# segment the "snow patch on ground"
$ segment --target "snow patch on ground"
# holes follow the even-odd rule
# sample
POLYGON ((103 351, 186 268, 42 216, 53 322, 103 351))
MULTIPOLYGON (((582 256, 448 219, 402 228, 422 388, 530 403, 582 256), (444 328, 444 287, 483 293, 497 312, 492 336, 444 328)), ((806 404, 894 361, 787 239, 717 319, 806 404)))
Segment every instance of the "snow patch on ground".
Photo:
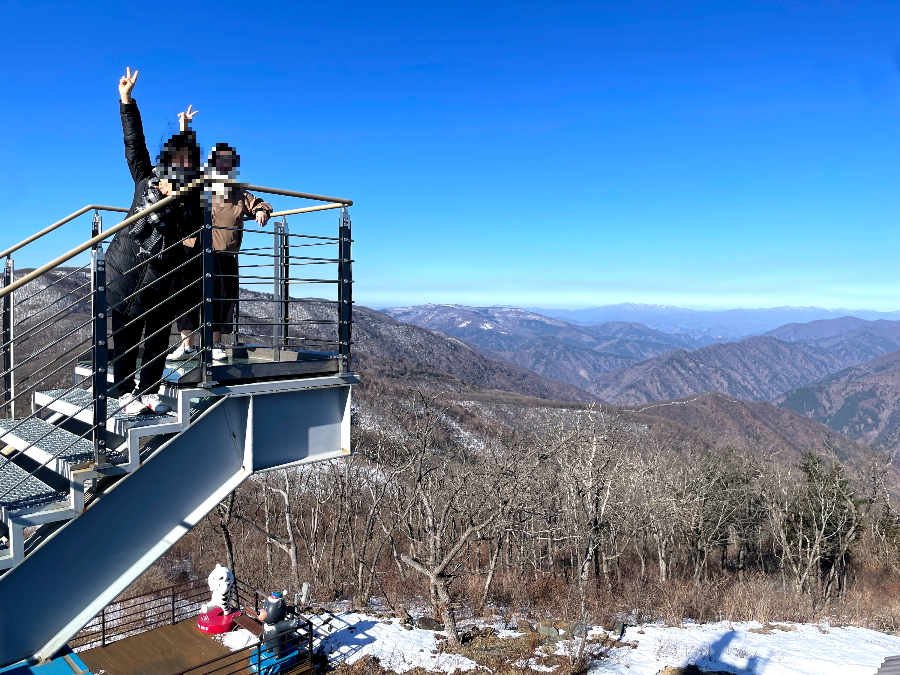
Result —
MULTIPOLYGON (((594 662, 590 669, 592 675, 655 675, 668 666, 698 665, 702 668, 744 675, 874 675, 885 657, 900 654, 900 637, 862 628, 804 624, 776 624, 767 632, 751 632, 763 628, 756 622, 735 623, 722 622, 707 624, 687 624, 683 627, 652 625, 628 628, 623 640, 637 647, 621 647, 611 650, 605 658, 594 662)), ((310 616, 316 635, 315 647, 327 656, 334 667, 343 662, 352 664, 366 655, 376 656, 384 667, 400 674, 418 666, 434 672, 447 673, 484 670, 473 661, 460 655, 435 653, 438 648, 437 633, 415 628, 408 630, 397 620, 344 611, 333 615, 310 616)), ((256 638, 248 631, 242 629, 215 637, 234 651, 256 644, 256 638)), ((556 644, 556 654, 565 656, 577 654, 581 640, 561 638, 556 644)), ((544 655, 537 652, 527 663, 534 671, 555 672, 558 668, 538 664, 536 659, 544 655)), ((499 637, 512 638, 522 634, 509 630, 498 630, 499 637)), ((603 636, 601 629, 592 629, 590 636, 603 636)))
MULTIPOLYGON (((595 663, 590 672, 596 675, 608 673, 618 675, 654 675, 667 666, 681 666, 695 664, 703 668, 749 675, 873 675, 885 657, 900 654, 900 637, 856 627, 833 627, 804 624, 779 624, 795 630, 774 630, 769 634, 752 633, 750 629, 759 629, 762 625, 754 622, 724 623, 687 625, 683 628, 650 625, 626 630, 625 641, 638 643, 637 649, 625 647, 614 650, 609 658, 595 663)), ((576 646, 569 642, 565 644, 561 641, 557 653, 564 653, 576 646)))
POLYGON ((214 638, 232 651, 237 651, 248 647, 254 645, 258 642, 258 638, 248 630, 242 628, 237 630, 214 636, 214 638))
POLYGON ((334 667, 343 662, 350 664, 367 655, 376 656, 384 667, 401 673, 416 667, 422 667, 430 671, 452 673, 456 671, 469 671, 479 666, 473 661, 460 655, 431 653, 438 645, 435 632, 417 629, 407 630, 396 620, 387 620, 356 613, 339 613, 327 626, 322 626, 323 617, 312 617, 317 636, 321 636, 321 647, 334 667))

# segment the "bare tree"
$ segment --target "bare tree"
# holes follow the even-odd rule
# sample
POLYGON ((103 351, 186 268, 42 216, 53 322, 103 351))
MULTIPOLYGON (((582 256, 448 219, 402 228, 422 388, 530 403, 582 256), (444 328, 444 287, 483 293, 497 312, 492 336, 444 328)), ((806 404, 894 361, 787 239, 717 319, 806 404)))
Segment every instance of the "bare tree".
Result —
POLYGON ((791 574, 797 591, 804 592, 815 582, 826 600, 832 592, 835 582, 844 575, 849 549, 860 533, 867 500, 860 497, 836 460, 827 462, 810 450, 804 456, 798 468, 785 471, 775 466, 769 485, 770 523, 777 546, 776 553, 784 566, 791 574))
POLYGON ((398 475, 397 489, 393 493, 393 517, 405 535, 407 547, 399 556, 402 561, 429 581, 435 604, 444 623, 450 645, 459 645, 459 639, 451 593, 451 586, 463 561, 461 554, 468 542, 507 515, 516 491, 517 460, 521 459, 497 444, 473 449, 452 440, 452 436, 444 433, 444 408, 436 398, 418 394, 406 409, 396 410, 396 418, 403 430, 403 435, 386 444, 382 454, 383 466, 398 475))

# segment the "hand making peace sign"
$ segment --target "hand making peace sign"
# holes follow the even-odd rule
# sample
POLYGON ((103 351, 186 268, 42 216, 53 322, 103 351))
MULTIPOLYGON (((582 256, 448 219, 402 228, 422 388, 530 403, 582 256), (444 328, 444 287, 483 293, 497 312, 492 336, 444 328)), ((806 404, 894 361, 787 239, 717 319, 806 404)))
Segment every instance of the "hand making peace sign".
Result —
POLYGON ((119 79, 119 90, 121 101, 122 103, 127 104, 131 102, 131 92, 135 85, 138 75, 139 70, 135 70, 134 75, 131 74, 130 67, 127 67, 126 75, 119 79))
POLYGON ((192 105, 189 105, 187 111, 178 113, 178 117, 180 121, 180 131, 185 132, 188 128, 189 125, 192 120, 193 116, 199 113, 199 111, 192 111, 192 105))

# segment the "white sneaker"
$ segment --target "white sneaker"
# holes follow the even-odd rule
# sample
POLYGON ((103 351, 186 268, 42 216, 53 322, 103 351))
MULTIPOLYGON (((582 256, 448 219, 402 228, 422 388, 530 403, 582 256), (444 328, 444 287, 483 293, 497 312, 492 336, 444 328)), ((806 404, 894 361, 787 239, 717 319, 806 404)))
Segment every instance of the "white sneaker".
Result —
POLYGON ((212 361, 228 361, 228 355, 221 343, 215 343, 212 350, 212 361))
POLYGON ((125 404, 121 411, 128 415, 136 415, 145 412, 146 406, 139 397, 137 397, 132 393, 127 393, 119 397, 119 405, 125 404))
POLYGON ((167 360, 180 361, 188 360, 196 356, 198 352, 197 348, 190 346, 185 346, 182 341, 175 350, 167 356, 167 360))
POLYGON ((155 394, 144 394, 140 399, 145 408, 145 412, 157 413, 161 414, 171 412, 172 408, 171 406, 161 401, 160 397, 155 394))

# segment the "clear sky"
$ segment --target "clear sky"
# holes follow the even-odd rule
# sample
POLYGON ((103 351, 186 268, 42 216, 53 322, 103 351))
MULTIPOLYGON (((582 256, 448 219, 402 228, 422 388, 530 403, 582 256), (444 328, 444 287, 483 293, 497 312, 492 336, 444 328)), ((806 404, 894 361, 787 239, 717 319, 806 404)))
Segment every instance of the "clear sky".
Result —
MULTIPOLYGON (((230 141, 242 155, 242 178, 248 182, 353 198, 355 299, 370 306, 441 302, 573 308, 629 301, 707 308, 801 305, 894 310, 900 303, 900 2, 657 2, 551 3, 73 3, 5 2, 0 17, 2 159, 0 163, 0 242, 4 246, 92 201, 129 206, 133 190, 123 156, 115 85, 127 66, 141 70, 134 96, 141 108, 149 144, 157 143, 188 103, 201 111, 194 124, 203 145, 230 141)), ((37 265, 88 237, 89 223, 85 218, 25 257, 16 266, 37 265)), ((333 228, 337 216, 291 220, 291 230, 333 228)))

